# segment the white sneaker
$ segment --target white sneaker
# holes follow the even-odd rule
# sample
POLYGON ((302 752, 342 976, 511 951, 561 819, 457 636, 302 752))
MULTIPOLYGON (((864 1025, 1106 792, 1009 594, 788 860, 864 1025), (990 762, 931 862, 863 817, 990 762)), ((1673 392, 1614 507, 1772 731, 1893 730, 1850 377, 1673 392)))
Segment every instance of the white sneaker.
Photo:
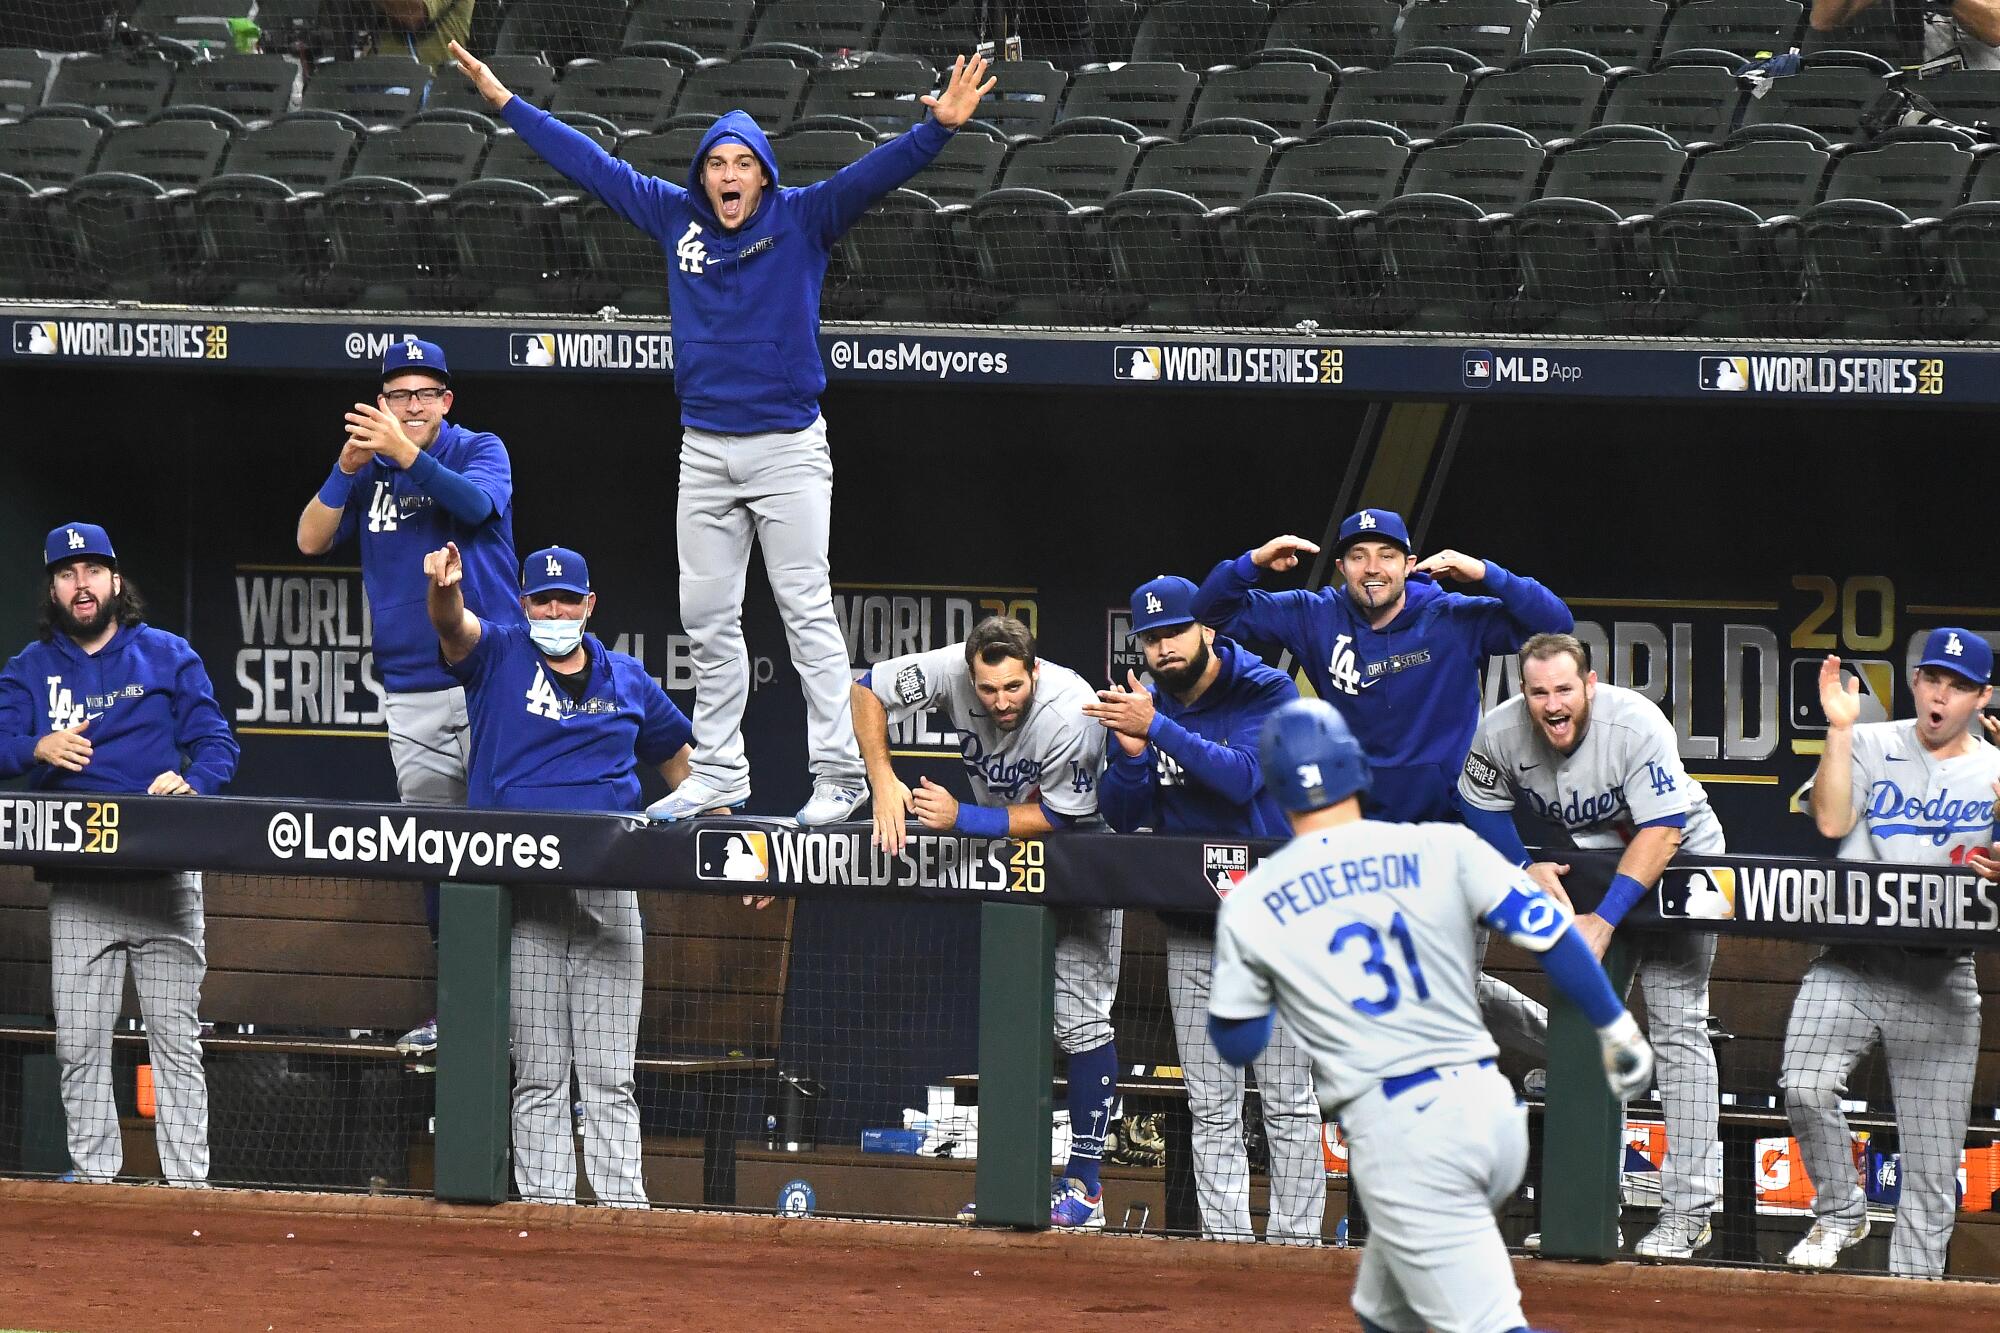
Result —
POLYGON ((1634 1249, 1638 1256, 1650 1259, 1689 1259, 1712 1242, 1713 1236, 1710 1220, 1683 1216, 1664 1216, 1654 1229, 1641 1239, 1634 1249))
POLYGON ((849 818, 858 807, 868 799, 869 793, 864 786, 828 781, 814 783, 811 799, 795 813, 795 821, 803 827, 814 827, 843 821, 849 818))
POLYGON ((1834 1267, 1841 1252, 1859 1242, 1869 1234, 1870 1222, 1865 1214, 1857 1225, 1850 1227, 1839 1222, 1823 1219, 1816 1221, 1806 1236, 1787 1253, 1785 1261, 1789 1266, 1825 1271, 1834 1267))
POLYGON ((654 822, 671 822, 689 818, 724 807, 740 812, 749 799, 750 790, 747 784, 731 791, 720 792, 699 779, 690 778, 668 795, 647 807, 646 816, 654 822))

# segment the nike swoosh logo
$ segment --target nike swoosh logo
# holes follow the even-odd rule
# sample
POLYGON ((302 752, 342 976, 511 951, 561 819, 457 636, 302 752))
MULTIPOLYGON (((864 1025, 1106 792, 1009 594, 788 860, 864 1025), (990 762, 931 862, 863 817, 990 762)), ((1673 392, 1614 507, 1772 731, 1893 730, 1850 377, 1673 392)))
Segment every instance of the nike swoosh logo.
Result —
POLYGON ((1517 765, 1520 771, 1525 772, 1539 767, 1539 764, 1530 764, 1525 763, 1517 765))
POLYGON ((1416 1113, 1420 1114, 1426 1111, 1435 1104, 1435 1097, 1431 1100, 1414 1107, 1416 1113))
POLYGON ((1885 755, 1885 760, 1888 762, 1903 762, 1903 756, 1890 755, 1885 755))

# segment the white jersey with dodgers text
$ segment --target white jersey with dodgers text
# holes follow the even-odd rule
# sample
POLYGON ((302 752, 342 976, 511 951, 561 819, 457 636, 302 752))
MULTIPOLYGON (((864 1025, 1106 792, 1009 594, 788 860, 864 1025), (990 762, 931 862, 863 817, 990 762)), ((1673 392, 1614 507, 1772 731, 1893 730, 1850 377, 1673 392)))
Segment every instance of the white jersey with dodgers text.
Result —
POLYGON ((1961 864, 1967 851, 1991 845, 1994 839, 1994 781, 2000 777, 2000 749, 1980 742, 1967 753, 1939 760, 1917 738, 1915 719, 1856 725, 1852 729, 1851 799, 1859 819, 1839 851, 1843 858, 1919 864, 1961 864))
POLYGON ((978 803, 989 805, 1017 804, 1038 800, 1056 813, 1076 819, 1097 812, 1097 785, 1105 763, 1105 728, 1081 712, 1083 704, 1096 701, 1096 692, 1072 670, 1042 659, 1031 709, 1018 727, 1009 732, 997 726, 977 696, 962 644, 889 659, 871 668, 871 688, 893 720, 932 708, 944 713, 960 736, 961 757, 978 803))
POLYGON ((1265 860, 1229 894, 1219 913, 1210 1013, 1225 1019, 1257 1018, 1273 1009, 1311 1057, 1322 1106, 1334 1110, 1393 1076, 1496 1057, 1497 1047, 1484 1024, 1475 990, 1479 919, 1513 890, 1540 898, 1525 875, 1463 826, 1361 821, 1298 837, 1265 860))
POLYGON ((1529 712, 1526 698, 1519 695, 1495 707, 1480 721, 1459 780, 1459 796, 1472 808, 1500 811, 1524 805, 1541 819, 1564 828, 1578 849, 1623 848, 1638 826, 1676 815, 1685 815, 1682 849, 1695 854, 1720 855, 1726 851, 1723 832, 1700 783, 1688 774, 1679 756, 1674 728, 1659 706, 1635 690, 1601 684, 1596 687, 1583 737, 1567 756, 1548 744, 1529 712))

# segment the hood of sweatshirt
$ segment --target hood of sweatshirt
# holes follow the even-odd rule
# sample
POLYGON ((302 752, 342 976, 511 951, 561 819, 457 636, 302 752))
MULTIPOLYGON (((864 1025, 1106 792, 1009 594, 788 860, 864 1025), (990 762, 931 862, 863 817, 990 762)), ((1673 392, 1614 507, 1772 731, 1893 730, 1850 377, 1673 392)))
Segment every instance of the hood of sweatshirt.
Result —
POLYGON ((716 142, 726 139, 740 140, 749 147, 762 164, 770 182, 756 212, 746 219, 739 229, 746 228, 764 211, 770 197, 780 186, 779 170, 765 132, 746 111, 730 110, 717 119, 701 140, 688 169, 689 205, 702 217, 719 228, 720 224, 710 204, 702 178, 702 164, 716 142))

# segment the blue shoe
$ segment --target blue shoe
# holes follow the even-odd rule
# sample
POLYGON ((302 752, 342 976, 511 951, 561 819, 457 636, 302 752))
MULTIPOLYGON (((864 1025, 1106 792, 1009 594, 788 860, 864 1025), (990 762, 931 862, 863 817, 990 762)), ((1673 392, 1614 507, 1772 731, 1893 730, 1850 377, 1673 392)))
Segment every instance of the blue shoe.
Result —
POLYGON ((438 1039, 436 1018, 432 1017, 408 1032, 396 1044, 396 1050, 403 1056, 417 1056, 430 1054, 436 1050, 438 1039))
POLYGON ((1074 1178, 1064 1178, 1055 1186, 1051 1207, 1051 1228, 1063 1230, 1101 1230, 1106 1226, 1101 1189, 1097 1195, 1090 1195, 1081 1181, 1074 1178))
POLYGON ((691 777, 668 795, 648 806, 645 813, 653 822, 676 822, 726 807, 739 814, 751 795, 747 782, 739 788, 728 791, 719 791, 700 779, 691 777))

